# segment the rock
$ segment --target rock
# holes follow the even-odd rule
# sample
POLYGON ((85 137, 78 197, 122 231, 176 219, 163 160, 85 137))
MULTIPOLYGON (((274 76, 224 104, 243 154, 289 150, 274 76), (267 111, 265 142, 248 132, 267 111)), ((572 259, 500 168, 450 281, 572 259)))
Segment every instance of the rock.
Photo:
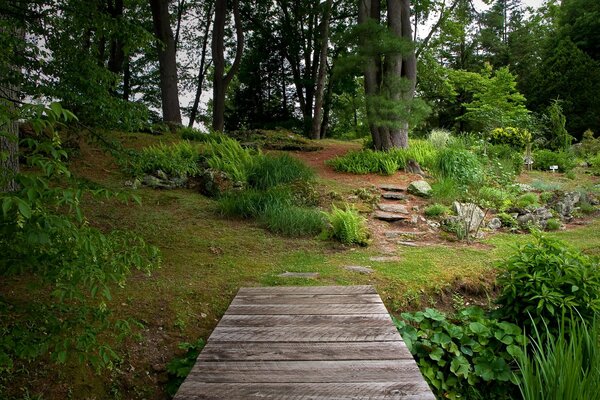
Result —
POLYGON ((568 219, 572 218, 572 213, 577 209, 576 205, 581 201, 581 196, 579 192, 566 192, 562 194, 557 196, 552 202, 553 206, 551 207, 564 219, 568 219))
POLYGON ((424 197, 429 197, 431 194, 432 189, 428 182, 424 180, 417 180, 419 181, 414 181, 410 183, 407 189, 408 192, 417 196, 424 197))
POLYGON ((392 213, 379 210, 374 212, 374 217, 381 220, 390 222, 402 220, 409 218, 406 214, 392 213))
POLYGON ((317 278, 319 277, 319 273, 315 272, 302 273, 300 272, 284 272, 286 273, 279 274, 278 277, 291 278, 301 278, 312 279, 317 278))
POLYGON ((457 215, 459 220, 467 227, 470 232, 476 231, 480 226, 483 221, 484 213, 482 209, 473 203, 465 203, 453 202, 453 209, 457 215))
POLYGON ((406 189, 405 188, 398 185, 390 184, 383 184, 378 187, 382 190, 392 192, 402 192, 406 189))
POLYGON ((420 246, 416 243, 408 241, 399 241, 396 243, 404 246, 413 247, 417 247, 420 246))
POLYGON ((360 273, 365 274, 370 274, 374 272, 374 271, 371 267, 367 266, 345 266, 344 269, 351 271, 360 273))
POLYGON ((234 183, 225 172, 213 169, 206 169, 197 176, 190 180, 189 187, 196 189, 203 194, 210 197, 214 197, 231 190, 235 187, 234 183))
POLYGON ((129 187, 134 190, 139 188, 139 186, 143 183, 137 178, 133 179, 135 180, 128 180, 124 182, 124 186, 127 187, 129 187))
POLYGON ((347 197, 347 200, 350 202, 354 202, 358 201, 359 197, 356 195, 351 195, 347 197))
POLYGON ((412 211, 417 212, 419 212, 420 209, 419 206, 416 205, 411 207, 412 211))
POLYGON ((406 200, 407 198, 407 196, 401 193, 395 192, 386 192, 381 195, 384 199, 393 200, 406 200))
POLYGON ((535 188, 534 188, 530 185, 522 183, 517 183, 517 186, 521 192, 530 192, 535 190, 535 188))
POLYGON ((398 237, 415 238, 421 236, 426 235, 426 232, 401 231, 388 231, 383 234, 389 239, 398 238, 398 237))
POLYGON ((502 227, 502 222, 499 218, 495 217, 490 220, 488 224, 488 227, 493 230, 496 230, 502 227))
POLYGON ((409 212, 407 208, 403 205, 395 204, 379 204, 378 207, 381 211, 393 213, 409 214, 409 212))
POLYGON ((531 225, 541 228, 545 228, 548 219, 552 218, 553 214, 546 207, 540 207, 536 209, 531 211, 526 211, 521 214, 517 216, 516 220, 523 229, 531 225))
POLYGON ((441 225, 439 222, 430 220, 427 220, 426 222, 429 227, 435 230, 439 229, 441 225))
POLYGON ((370 261, 379 262, 391 262, 400 261, 400 257, 396 256, 375 256, 369 258, 370 261))
POLYGON ((411 224, 415 225, 418 224, 419 220, 419 216, 417 215, 412 215, 410 220, 411 224))
POLYGON ((163 171, 159 169, 159 170, 156 171, 156 175, 159 179, 164 180, 169 180, 169 178, 167 174, 163 171))

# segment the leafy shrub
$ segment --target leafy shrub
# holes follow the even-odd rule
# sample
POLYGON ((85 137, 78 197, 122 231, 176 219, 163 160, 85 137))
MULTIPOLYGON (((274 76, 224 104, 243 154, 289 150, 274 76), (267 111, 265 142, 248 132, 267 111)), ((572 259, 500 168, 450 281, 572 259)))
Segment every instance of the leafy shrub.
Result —
POLYGON ((530 132, 527 129, 511 127, 507 127, 505 128, 495 128, 490 132, 489 136, 491 143, 495 144, 499 144, 508 145, 514 148, 519 149, 523 149, 527 144, 531 142, 532 137, 530 132))
POLYGON ((151 174, 160 170, 171 176, 191 176, 195 175, 200 171, 198 163, 200 158, 199 153, 199 147, 185 141, 170 145, 162 144, 147 147, 136 153, 127 161, 129 164, 127 167, 134 176, 140 176, 144 174, 151 174))
POLYGON ((554 193, 546 191, 542 193, 541 193, 539 197, 541 201, 545 204, 549 202, 554 196, 554 193))
POLYGON ((573 180, 575 180, 577 176, 576 175, 574 171, 570 170, 565 173, 565 177, 568 179, 573 180))
POLYGON ((336 157, 325 162, 336 171, 341 172, 347 172, 357 174, 364 174, 380 172, 381 160, 385 156, 383 152, 378 152, 368 149, 358 151, 351 151, 343 156, 336 157))
POLYGON ((297 181, 311 181, 314 177, 314 172, 299 160, 288 155, 285 154, 277 156, 263 155, 256 156, 248 171, 248 182, 250 186, 261 190, 265 190, 280 184, 285 184, 297 181))
POLYGON ((462 185, 475 185, 481 182, 483 178, 483 169, 479 160, 474 154, 469 151, 464 149, 451 147, 444 149, 438 153, 436 161, 435 168, 440 177, 453 179, 458 183, 462 185))
POLYGON ((514 197, 512 193, 506 190, 493 187, 485 186, 479 189, 478 194, 479 199, 490 204, 490 205, 499 210, 505 210, 511 206, 514 200, 514 197))
POLYGON ((503 271, 498 278, 498 285, 503 289, 497 301, 500 306, 498 312, 502 318, 516 322, 529 321, 530 316, 534 325, 541 326, 546 323, 554 332, 563 315, 579 314, 587 321, 591 321, 595 313, 600 312, 600 267, 597 260, 570 248, 564 242, 535 233, 535 241, 519 247, 500 267, 503 271))
POLYGON ((194 365, 198 356, 205 345, 205 341, 199 338, 196 342, 192 343, 183 342, 178 345, 179 349, 186 351, 183 356, 175 357, 167 364, 166 369, 169 379, 166 385, 166 391, 170 396, 174 396, 185 379, 188 376, 194 365))
POLYGON ((436 202, 448 205, 454 201, 458 200, 462 197, 463 193, 461 186, 452 178, 439 178, 431 185, 432 189, 432 197, 436 202))
POLYGON ((217 135, 221 139, 215 140, 210 140, 206 142, 206 147, 203 152, 203 156, 207 163, 210 167, 224 172, 235 181, 242 182, 246 182, 248 177, 248 170, 252 167, 254 159, 251 151, 247 149, 242 148, 240 144, 235 140, 222 135, 217 135))
POLYGON ((559 220, 555 218, 550 218, 552 219, 548 219, 546 223, 546 229, 550 231, 555 231, 561 228, 561 224, 559 220))
POLYGON ((183 127, 178 130, 178 132, 181 136, 182 139, 187 140, 196 141, 194 140, 202 141, 206 141, 207 137, 210 137, 211 135, 205 133, 197 129, 188 127, 183 127))
POLYGON ((446 147, 451 137, 451 132, 447 130, 443 129, 433 129, 429 135, 428 140, 435 149, 440 150, 446 147))
POLYGON ((242 191, 236 191, 227 193, 218 199, 218 207, 221 213, 226 216, 232 216, 244 218, 253 218, 260 217, 268 209, 273 209, 291 206, 293 202, 293 196, 288 188, 276 187, 265 191, 261 191, 254 189, 250 189, 242 191))
POLYGON ((535 180, 531 182, 530 186, 534 188, 535 189, 542 191, 556 191, 561 189, 561 184, 556 182, 552 182, 539 180, 535 180))
POLYGON ((528 192, 523 194, 517 198, 516 202, 516 206, 520 208, 528 208, 539 207, 538 198, 536 194, 531 192, 528 192))
POLYGON ((396 160, 389 158, 381 158, 380 161, 379 169, 383 175, 392 175, 398 171, 399 167, 398 163, 396 160))
POLYGON ((572 399, 589 399, 598 398, 598 388, 600 388, 600 337, 600 324, 597 318, 589 325, 576 317, 559 326, 570 326, 569 331, 561 328, 556 335, 543 327, 533 326, 533 340, 527 352, 521 352, 517 359, 522 378, 519 385, 523 400, 572 399))
POLYGON ((313 236, 318 234, 324 229, 324 220, 323 213, 316 209, 304 208, 293 206, 276 206, 267 208, 262 215, 262 219, 266 226, 270 231, 288 236, 296 237, 301 236, 313 236))
POLYGON ((590 159, 591 169, 592 173, 595 175, 600 176, 600 154, 599 154, 594 157, 590 159))
POLYGON ((538 150, 533 153, 534 164, 533 162, 533 168, 544 171, 549 171, 550 166, 554 165, 558 166, 560 172, 564 172, 569 171, 576 166, 576 162, 572 154, 562 151, 558 152, 554 152, 549 150, 538 150))
POLYGON ((501 220, 503 226, 513 229, 514 229, 518 228, 519 224, 516 218, 515 218, 511 215, 507 213, 499 213, 495 216, 501 220))
POLYGON ((508 145, 491 145, 486 148, 487 157, 488 157, 490 161, 497 161, 501 163, 504 168, 510 171, 515 175, 519 175, 522 171, 524 163, 523 156, 522 152, 517 151, 508 145))
POLYGON ((471 307, 459 312, 454 320, 448 320, 444 314, 432 309, 427 309, 423 312, 401 314, 404 321, 394 321, 410 351, 415 357, 422 373, 439 398, 461 399, 459 398, 476 399, 512 398, 516 393, 516 378, 511 369, 515 356, 520 356, 526 339, 518 325, 489 318, 481 308, 471 307))
POLYGON ((440 204, 433 204, 425 208, 424 213, 426 216, 431 217, 437 217, 449 214, 450 213, 450 209, 444 205, 440 204))
POLYGON ((360 215, 354 208, 347 206, 345 210, 333 206, 331 213, 326 215, 331 226, 331 237, 345 244, 351 244, 368 245, 368 236, 369 236, 365 218, 360 215))
POLYGON ((128 197, 102 189, 92 190, 73 177, 68 167, 66 153, 61 147, 60 138, 53 128, 60 122, 74 119, 73 115, 58 104, 53 104, 50 108, 40 107, 32 122, 37 136, 26 140, 30 151, 24 155, 28 167, 14 176, 19 189, 13 192, 0 192, 0 255, 0 280, 17 279, 24 275, 32 284, 25 300, 18 295, 3 297, 0 302, 0 372, 11 370, 17 358, 28 362, 47 355, 53 362, 64 363, 71 358, 82 365, 88 363, 97 370, 109 367, 118 356, 108 343, 117 343, 119 335, 129 335, 133 327, 130 321, 115 319, 110 312, 111 289, 113 285, 124 285, 129 274, 135 269, 148 273, 160 264, 159 250, 131 233, 114 231, 105 234, 87 224, 81 208, 88 196, 117 199, 127 201, 128 197), (47 141, 42 131, 48 133, 47 141))
POLYGON ((600 138, 594 138, 594 132, 588 129, 583 133, 583 137, 580 145, 578 150, 578 154, 588 159, 600 154, 600 138))

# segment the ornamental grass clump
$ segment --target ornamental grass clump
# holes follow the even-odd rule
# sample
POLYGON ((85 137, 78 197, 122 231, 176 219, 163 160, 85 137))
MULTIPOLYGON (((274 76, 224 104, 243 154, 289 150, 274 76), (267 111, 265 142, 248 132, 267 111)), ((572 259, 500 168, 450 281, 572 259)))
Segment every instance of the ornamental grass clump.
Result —
POLYGON ((344 210, 333 205, 332 212, 326 215, 331 226, 330 236, 344 244, 350 244, 367 245, 369 235, 366 223, 366 219, 360 215, 356 209, 347 206, 344 210))

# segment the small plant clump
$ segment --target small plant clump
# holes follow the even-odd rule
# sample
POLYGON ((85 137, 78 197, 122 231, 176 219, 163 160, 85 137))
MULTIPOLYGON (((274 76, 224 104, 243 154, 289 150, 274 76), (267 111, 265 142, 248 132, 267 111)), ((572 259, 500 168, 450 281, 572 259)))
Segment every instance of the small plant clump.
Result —
POLYGON ((438 203, 430 205, 429 206, 425 208, 424 213, 426 216, 431 217, 439 217, 444 216, 450 214, 450 209, 446 206, 442 204, 436 204, 438 203))
POLYGON ((350 244, 367 245, 369 236, 365 218, 360 215, 356 209, 348 206, 344 209, 333 206, 331 213, 326 215, 331 226, 331 230, 330 235, 342 243, 350 245, 350 244))
POLYGON ((554 231, 559 230, 561 226, 561 222, 557 219, 555 218, 551 218, 546 221, 546 230, 550 231, 554 231))
POLYGON ((160 170, 171 176, 183 177, 196 175, 200 170, 199 166, 200 154, 199 146, 198 146, 185 141, 169 145, 161 144, 147 147, 136 153, 128 159, 125 167, 133 176, 140 176, 144 174, 153 174, 160 170))
POLYGON ((517 198, 516 203, 517 207, 522 208, 532 208, 539 207, 538 198, 536 194, 532 192, 529 192, 522 195, 517 198))
POLYGON ((297 237, 300 236, 315 236, 324 230, 324 217, 322 212, 316 209, 293 206, 276 206, 267 208, 262 215, 262 219, 266 227, 272 232, 281 234, 285 236, 297 237))

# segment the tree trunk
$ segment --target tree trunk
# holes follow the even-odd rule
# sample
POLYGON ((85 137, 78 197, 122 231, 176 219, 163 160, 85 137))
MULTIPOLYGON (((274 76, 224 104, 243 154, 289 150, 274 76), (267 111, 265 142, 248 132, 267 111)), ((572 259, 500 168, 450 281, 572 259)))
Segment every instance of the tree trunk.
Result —
MULTIPOLYGON (((111 38, 110 45, 110 50, 108 66, 108 70, 116 74, 120 74, 124 68, 125 55, 124 50, 124 44, 122 38, 111 38)), ((116 20, 123 17, 124 5, 123 0, 115 0, 113 4, 112 0, 108 4, 108 10, 111 17, 116 20)))
POLYGON ((206 63, 206 59, 210 27, 213 14, 212 2, 207 11, 204 29, 204 36, 202 42, 202 49, 200 65, 197 78, 198 84, 196 91, 193 105, 191 111, 188 127, 193 127, 197 115, 205 77, 211 62, 206 63))
POLYGON ((176 124, 181 124, 181 114, 178 93, 178 83, 175 44, 171 27, 168 6, 168 0, 149 0, 151 8, 156 39, 159 41, 158 48, 160 83, 162 108, 164 121, 176 124))
POLYGON ((321 139, 321 127, 323 112, 323 103, 327 65, 327 55, 329 39, 329 22, 333 0, 327 0, 323 13, 323 17, 321 23, 321 41, 319 63, 314 111, 312 123, 312 139, 321 139))
POLYGON ((217 0, 215 7, 215 20, 213 30, 212 52, 214 67, 213 90, 213 130, 223 132, 224 128, 224 117, 226 90, 232 78, 239 68, 240 63, 243 50, 244 41, 239 10, 239 4, 238 0, 233 0, 233 11, 237 42, 236 49, 236 55, 233 63, 227 74, 223 76, 225 69, 224 44, 225 28, 225 24, 227 13, 227 0, 217 0))

